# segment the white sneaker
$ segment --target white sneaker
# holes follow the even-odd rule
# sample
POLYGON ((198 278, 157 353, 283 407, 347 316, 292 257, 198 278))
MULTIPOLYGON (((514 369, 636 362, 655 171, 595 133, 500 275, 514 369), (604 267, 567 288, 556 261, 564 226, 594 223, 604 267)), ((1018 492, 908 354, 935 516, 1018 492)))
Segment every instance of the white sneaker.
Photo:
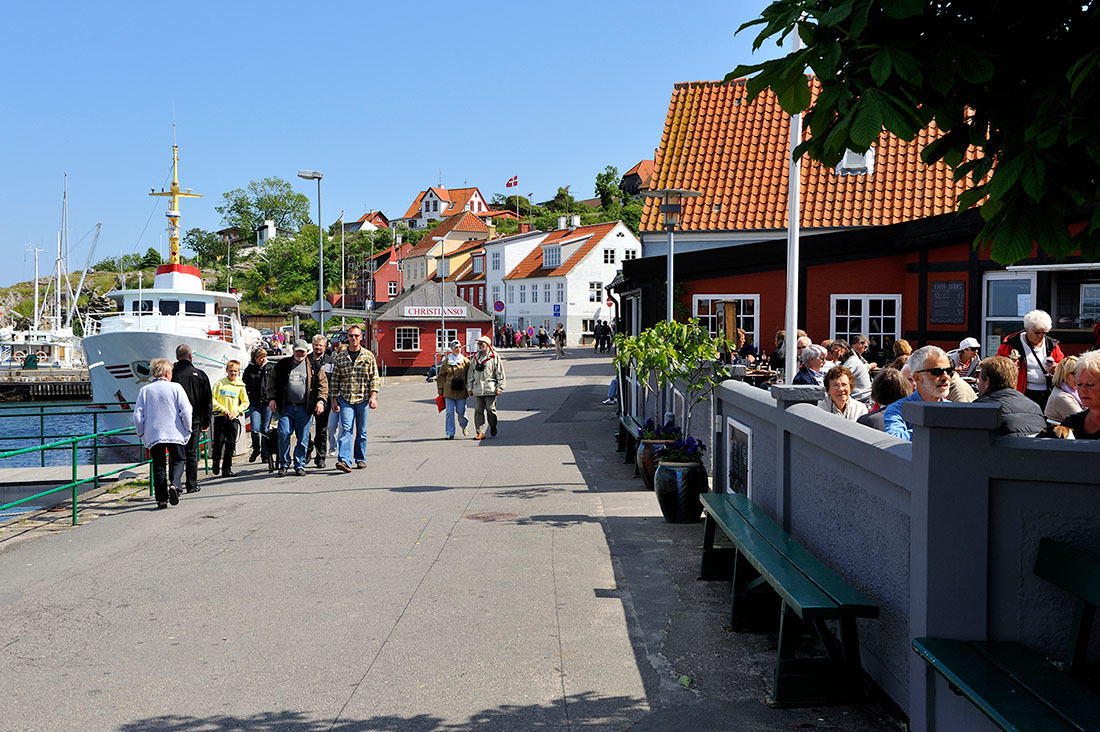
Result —
POLYGON ((616 400, 612 399, 606 399, 604 400, 603 400, 602 404, 607 405, 614 404, 616 400))
POLYGON ((464 437, 469 436, 469 431, 468 426, 463 426, 462 429, 462 433, 464 437))

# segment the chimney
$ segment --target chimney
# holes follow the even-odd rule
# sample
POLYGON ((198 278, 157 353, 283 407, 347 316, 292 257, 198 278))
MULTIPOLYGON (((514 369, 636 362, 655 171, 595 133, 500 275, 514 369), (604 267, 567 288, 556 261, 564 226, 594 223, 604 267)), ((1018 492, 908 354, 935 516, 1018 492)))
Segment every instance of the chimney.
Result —
POLYGON ((530 232, 530 223, 526 222, 520 222, 519 225, 519 229, 518 233, 522 234, 530 232))
POLYGON ((491 222, 487 224, 488 233, 487 236, 488 240, 491 240, 495 238, 497 234, 497 228, 495 224, 491 222))
POLYGON ((574 229, 581 225, 581 214, 573 214, 573 222, 571 225, 574 229))
POLYGON ((567 216, 559 216, 557 220, 557 230, 564 230, 566 227, 567 216))

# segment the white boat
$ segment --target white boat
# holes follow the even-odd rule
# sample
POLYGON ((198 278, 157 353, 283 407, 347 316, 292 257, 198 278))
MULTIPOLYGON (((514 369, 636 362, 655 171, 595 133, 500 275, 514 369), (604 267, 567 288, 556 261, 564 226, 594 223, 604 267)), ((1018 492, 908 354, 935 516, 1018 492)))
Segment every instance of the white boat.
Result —
POLYGON ((83 369, 84 363, 80 347, 80 338, 75 335, 72 328, 51 328, 19 330, 6 327, 0 329, 0 364, 9 369, 19 369, 23 367, 27 357, 33 354, 37 360, 38 368, 83 369))
MULTIPOLYGON (((152 288, 112 290, 106 295, 117 303, 118 312, 91 316, 87 319, 82 344, 91 382, 93 403, 133 403, 141 387, 151 381, 149 363, 154 358, 166 358, 174 362, 176 348, 183 343, 192 348, 194 365, 206 373, 212 383, 225 375, 225 362, 236 359, 246 366, 252 348, 259 344, 258 332, 241 326, 237 295, 227 292, 206 290, 199 268, 179 263, 179 198, 200 196, 189 191, 181 192, 178 181, 178 148, 173 144, 173 178, 170 190, 149 195, 172 197, 168 212, 170 248, 169 263, 157 267, 152 288)), ((109 415, 115 421, 108 430, 132 425, 128 414, 109 415)))

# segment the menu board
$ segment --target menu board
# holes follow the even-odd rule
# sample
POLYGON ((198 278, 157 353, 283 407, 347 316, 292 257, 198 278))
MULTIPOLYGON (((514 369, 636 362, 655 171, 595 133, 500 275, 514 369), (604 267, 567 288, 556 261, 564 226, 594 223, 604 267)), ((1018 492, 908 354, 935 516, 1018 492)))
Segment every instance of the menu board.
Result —
POLYGON ((964 280, 950 280, 946 281, 935 281, 930 284, 930 315, 929 322, 933 324, 964 324, 966 320, 966 284, 964 280))

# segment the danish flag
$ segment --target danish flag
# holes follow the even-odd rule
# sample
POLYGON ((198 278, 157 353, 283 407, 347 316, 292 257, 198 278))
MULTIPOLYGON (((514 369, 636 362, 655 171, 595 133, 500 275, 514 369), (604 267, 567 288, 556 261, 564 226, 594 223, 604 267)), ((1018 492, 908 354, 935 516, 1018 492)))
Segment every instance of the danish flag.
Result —
POLYGON ((506 184, 506 188, 509 188, 518 186, 518 176, 514 176, 508 180, 506 184))

